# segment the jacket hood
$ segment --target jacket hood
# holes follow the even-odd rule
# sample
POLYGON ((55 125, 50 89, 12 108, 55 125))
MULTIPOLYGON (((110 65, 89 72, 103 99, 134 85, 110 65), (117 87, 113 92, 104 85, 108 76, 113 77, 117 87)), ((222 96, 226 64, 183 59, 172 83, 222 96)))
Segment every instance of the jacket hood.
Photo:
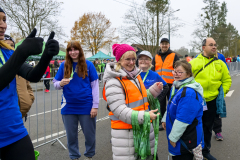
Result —
MULTIPOLYGON (((112 62, 107 64, 106 63, 106 68, 104 73, 103 80, 104 83, 108 80, 112 78, 122 77, 123 78, 131 79, 131 77, 122 69, 121 69, 118 71, 116 71, 116 67, 117 67, 116 63, 112 62)), ((139 68, 135 68, 137 69, 137 73, 134 77, 135 80, 139 74, 140 74, 142 70, 139 69, 139 68)))

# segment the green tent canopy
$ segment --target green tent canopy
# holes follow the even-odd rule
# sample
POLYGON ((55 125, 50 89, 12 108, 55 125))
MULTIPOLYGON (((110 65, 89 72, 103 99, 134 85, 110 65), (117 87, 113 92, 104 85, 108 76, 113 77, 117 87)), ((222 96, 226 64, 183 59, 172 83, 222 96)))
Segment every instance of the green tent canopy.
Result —
POLYGON ((112 57, 107 55, 100 51, 98 53, 91 57, 85 59, 92 61, 96 59, 97 57, 99 60, 108 59, 115 59, 115 57, 112 57))
MULTIPOLYGON (((47 43, 43 42, 42 53, 38 55, 32 55, 27 58, 27 60, 32 60, 36 61, 40 60, 40 59, 45 48, 45 44, 47 43)), ((53 59, 58 59, 62 60, 65 59, 66 53, 60 50, 59 51, 58 55, 54 56, 53 59)), ((19 42, 15 45, 15 50, 23 41, 23 40, 19 42)))

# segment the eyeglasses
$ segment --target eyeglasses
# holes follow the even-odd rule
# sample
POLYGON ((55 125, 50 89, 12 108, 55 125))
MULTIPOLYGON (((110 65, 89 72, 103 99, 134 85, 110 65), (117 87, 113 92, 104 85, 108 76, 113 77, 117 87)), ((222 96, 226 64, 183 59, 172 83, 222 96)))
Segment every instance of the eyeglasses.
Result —
POLYGON ((179 75, 180 76, 184 73, 188 73, 186 72, 177 72, 173 70, 172 73, 173 74, 179 75))
POLYGON ((128 62, 132 62, 130 61, 136 62, 136 59, 134 58, 130 59, 132 58, 130 58, 124 59, 128 62))
MULTIPOLYGON (((219 46, 217 44, 213 44, 215 45, 211 44, 207 46, 213 47, 213 46, 217 48, 219 46)), ((206 45, 205 44, 205 46, 206 46, 206 45)))
POLYGON ((137 59, 140 61, 145 61, 146 62, 151 60, 149 59, 137 59))

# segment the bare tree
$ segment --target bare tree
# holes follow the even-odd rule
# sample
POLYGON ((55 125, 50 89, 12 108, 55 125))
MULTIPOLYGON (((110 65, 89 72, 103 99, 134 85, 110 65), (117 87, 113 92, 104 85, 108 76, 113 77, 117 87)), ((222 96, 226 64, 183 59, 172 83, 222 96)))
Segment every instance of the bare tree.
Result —
POLYGON ((15 44, 19 42, 23 39, 24 39, 22 36, 22 34, 18 32, 11 32, 10 35, 14 40, 15 42, 15 44))
POLYGON ((189 45, 195 49, 200 52, 202 52, 202 43, 203 39, 207 38, 208 36, 208 30, 204 29, 206 28, 204 27, 206 22, 205 21, 202 15, 197 16, 199 17, 195 22, 197 28, 196 28, 192 34, 193 38, 190 42, 189 45))
POLYGON ((40 36, 45 37, 49 35, 50 31, 55 31, 56 35, 56 36, 60 37, 64 35, 61 25, 58 24, 58 20, 57 17, 60 16, 62 2, 58 2, 55 0, 0 0, 1 4, 1 6, 4 10, 6 12, 7 16, 10 20, 8 23, 12 28, 16 28, 21 33, 24 38, 35 28, 37 28, 38 32, 38 36, 40 36))
POLYGON ((179 19, 178 18, 173 16, 172 14, 170 15, 171 10, 165 14, 161 14, 159 17, 159 30, 157 31, 157 26, 156 28, 157 19, 155 15, 153 13, 149 12, 149 10, 146 6, 146 2, 139 6, 133 2, 132 8, 128 10, 124 17, 125 21, 124 22, 124 26, 123 26, 119 29, 119 33, 120 31, 122 38, 123 36, 122 42, 126 43, 127 42, 133 43, 141 46, 142 49, 147 50, 154 54, 155 52, 159 47, 157 44, 158 39, 157 37, 162 37, 164 35, 168 33, 168 16, 170 16, 172 22, 173 22, 171 26, 171 33, 176 33, 176 32, 183 24, 178 22, 178 23, 174 23, 175 20, 175 22, 179 19), (157 36, 157 32, 159 33, 159 35, 157 36))

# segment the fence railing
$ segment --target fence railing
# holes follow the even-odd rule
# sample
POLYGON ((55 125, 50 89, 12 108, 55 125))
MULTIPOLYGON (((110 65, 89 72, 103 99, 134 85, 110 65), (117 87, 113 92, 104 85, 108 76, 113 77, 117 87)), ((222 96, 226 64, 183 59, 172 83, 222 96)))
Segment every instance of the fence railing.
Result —
POLYGON ((240 62, 227 62, 227 63, 229 70, 230 74, 232 75, 239 74, 240 72, 240 62))
MULTIPOLYGON (((66 149, 65 145, 59 140, 67 135, 66 134, 61 115, 61 100, 62 90, 55 90, 52 82, 53 78, 42 78, 40 83, 35 83, 32 87, 34 91, 35 101, 32 106, 28 114, 27 119, 25 125, 32 140, 35 149, 36 148, 51 143, 52 145, 57 142, 61 144, 64 149, 66 149), (50 93, 45 93, 44 81, 50 81, 50 93)), ((97 122, 99 122, 108 119, 108 111, 106 108, 106 102, 103 100, 102 95, 103 83, 102 81, 99 84, 99 106, 97 118, 97 122)), ((104 74, 99 74, 100 79, 102 80, 103 75, 104 74)), ((79 126, 79 132, 82 130, 79 126)))
MULTIPOLYGON (((66 134, 62 120, 61 115, 61 100, 62 90, 55 90, 52 82, 53 78, 43 78, 40 83, 36 83, 36 84, 32 86, 35 91, 35 101, 28 115, 28 119, 25 123, 25 125, 31 138, 35 148, 51 143, 52 145, 56 142, 58 142, 66 149, 65 145, 59 140, 67 135, 66 134), (50 93, 44 93, 45 88, 44 84, 44 80, 50 80, 50 93)), ((103 99, 102 93, 103 85, 103 72, 99 74, 99 106, 97 118, 97 122, 102 121, 108 119, 108 111, 106 108, 106 103, 103 99)), ((240 74, 240 63, 236 62, 229 62, 227 64, 231 75, 240 74)), ((57 72, 57 68, 52 70, 51 74, 55 76, 57 72)), ((79 126, 79 132, 81 129, 79 126)))

